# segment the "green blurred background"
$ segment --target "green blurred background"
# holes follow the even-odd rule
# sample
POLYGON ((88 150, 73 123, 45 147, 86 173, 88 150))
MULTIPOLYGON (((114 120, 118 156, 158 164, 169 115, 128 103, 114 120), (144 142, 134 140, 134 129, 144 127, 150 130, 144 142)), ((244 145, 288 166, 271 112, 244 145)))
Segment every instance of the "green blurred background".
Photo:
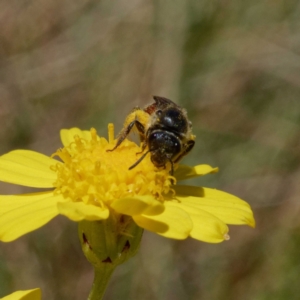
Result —
MULTIPOLYGON (((231 0, 144 1, 106 0, 1 0, 0 5, 0 155, 15 148, 32 149, 49 155, 60 147, 59 130, 76 126, 86 130, 94 126, 101 135, 107 136, 107 122, 114 122, 118 131, 128 111, 135 106, 143 106, 151 102, 152 95, 166 96, 187 108, 197 139, 195 149, 183 160, 185 164, 207 163, 220 168, 220 172, 187 183, 213 187, 235 194, 249 202, 254 209, 257 225, 255 230, 244 226, 230 227, 231 240, 220 244, 207 244, 190 239, 183 241, 169 240, 145 231, 140 251, 135 258, 118 268, 111 281, 105 299, 211 300, 236 299, 300 299, 300 198, 300 129, 300 2, 293 0, 231 0)), ((44 227, 13 242, 0 244, 0 297, 15 290, 41 287, 45 299, 86 299, 93 279, 92 269, 81 253, 76 224, 63 217, 57 217, 44 227)), ((1 183, 0 194, 23 193, 33 190, 1 183)))

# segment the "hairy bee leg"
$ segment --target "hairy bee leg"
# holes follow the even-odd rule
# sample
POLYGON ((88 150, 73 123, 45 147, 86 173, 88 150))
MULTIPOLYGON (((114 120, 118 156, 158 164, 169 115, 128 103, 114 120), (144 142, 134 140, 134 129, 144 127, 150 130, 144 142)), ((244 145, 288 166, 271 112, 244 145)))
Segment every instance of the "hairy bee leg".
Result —
POLYGON ((115 150, 126 138, 129 134, 134 126, 138 129, 139 135, 141 140, 144 141, 145 140, 144 136, 145 132, 144 126, 143 125, 138 119, 141 113, 141 109, 137 107, 136 107, 125 120, 124 127, 121 131, 118 136, 117 142, 114 148, 107 150, 107 152, 111 152, 115 150), (125 125, 128 124, 127 126, 125 125))
POLYGON ((114 147, 114 148, 106 150, 107 152, 111 152, 115 150, 126 138, 132 129, 135 124, 135 121, 132 121, 125 129, 121 131, 116 144, 114 147))
POLYGON ((114 148, 107 150, 107 152, 111 152, 113 151, 123 142, 130 132, 135 124, 136 118, 136 112, 142 110, 138 107, 135 107, 127 117, 124 123, 123 128, 120 132, 117 137, 117 142, 114 148))
POLYGON ((140 140, 142 143, 141 151, 136 153, 136 154, 140 154, 144 152, 144 151, 147 146, 147 142, 145 134, 145 128, 143 124, 141 124, 138 120, 136 126, 139 132, 140 138, 140 140))
POLYGON ((174 162, 175 163, 179 162, 182 158, 184 156, 190 152, 194 146, 195 145, 195 141, 194 140, 190 140, 187 142, 187 146, 184 150, 180 155, 181 156, 178 156, 174 162))
POLYGON ((136 119, 135 121, 135 125, 139 133, 139 135, 141 142, 143 142, 144 144, 145 140, 145 128, 143 124, 136 119))
POLYGON ((145 138, 145 129, 143 125, 138 121, 136 122, 136 126, 139 132, 140 138, 141 143, 142 141, 142 147, 141 151, 136 153, 136 154, 140 154, 143 153, 147 145, 147 142, 145 138))

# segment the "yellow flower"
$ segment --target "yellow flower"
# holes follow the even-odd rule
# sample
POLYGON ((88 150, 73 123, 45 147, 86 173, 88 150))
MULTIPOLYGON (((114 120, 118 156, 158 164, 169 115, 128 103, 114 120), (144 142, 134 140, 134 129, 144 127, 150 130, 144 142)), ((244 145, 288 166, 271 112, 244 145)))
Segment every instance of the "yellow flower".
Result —
POLYGON ((35 289, 23 291, 18 291, 11 294, 0 299, 3 300, 40 300, 41 298, 41 293, 40 289, 37 288, 35 289))
POLYGON ((169 175, 169 169, 158 169, 152 164, 149 156, 132 170, 127 170, 137 159, 137 153, 141 150, 135 143, 125 140, 114 152, 107 152, 115 143, 113 135, 113 125, 109 124, 109 141, 97 135, 96 130, 82 131, 77 128, 73 128, 69 130, 61 130, 61 138, 64 148, 60 149, 50 157, 33 151, 25 150, 18 150, 10 152, 0 157, 0 181, 26 186, 46 189, 45 191, 28 194, 16 195, 0 195, 0 240, 7 242, 15 239, 44 225, 57 215, 62 214, 74 221, 87 220, 91 221, 107 219, 111 215, 130 215, 137 225, 148 230, 169 238, 182 239, 189 237, 206 242, 217 243, 229 238, 227 224, 247 224, 254 227, 255 223, 252 211, 247 203, 235 196, 214 189, 176 184, 178 181, 219 171, 207 165, 200 165, 193 167, 179 165, 175 173, 174 177, 169 175))

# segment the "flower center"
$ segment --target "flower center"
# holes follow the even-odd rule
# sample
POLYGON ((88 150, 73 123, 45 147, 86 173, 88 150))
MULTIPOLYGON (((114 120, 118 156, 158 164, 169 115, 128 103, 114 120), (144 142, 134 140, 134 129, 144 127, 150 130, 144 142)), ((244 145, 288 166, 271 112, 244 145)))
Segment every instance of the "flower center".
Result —
POLYGON ((168 193, 171 189, 171 182, 174 177, 170 176, 168 168, 160 170, 155 167, 151 162, 149 154, 141 163, 131 170, 127 169, 138 160, 141 154, 137 154, 142 150, 134 143, 126 139, 118 148, 111 152, 106 152, 114 147, 115 141, 113 135, 113 125, 109 124, 109 138, 110 142, 103 138, 98 137, 95 129, 90 129, 90 137, 84 132, 84 138, 77 135, 74 136, 74 141, 68 145, 54 153, 53 156, 58 156, 63 162, 63 164, 59 163, 53 166, 53 170, 57 172, 57 179, 54 185, 56 188, 56 193, 61 193, 65 198, 74 201, 82 201, 86 203, 101 206, 108 206, 116 199, 130 197, 140 195, 152 195, 159 200, 163 201, 163 195, 168 193))

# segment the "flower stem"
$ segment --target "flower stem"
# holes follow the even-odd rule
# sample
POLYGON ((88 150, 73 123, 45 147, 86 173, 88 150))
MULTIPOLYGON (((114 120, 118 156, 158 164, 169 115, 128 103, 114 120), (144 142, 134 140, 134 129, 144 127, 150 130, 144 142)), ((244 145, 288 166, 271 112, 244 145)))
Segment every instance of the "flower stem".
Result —
POLYGON ((106 289, 107 286, 111 276, 116 266, 110 263, 107 263, 106 265, 99 268, 95 267, 94 268, 94 274, 95 272, 93 285, 89 295, 88 300, 101 300, 103 297, 105 293, 106 289))

